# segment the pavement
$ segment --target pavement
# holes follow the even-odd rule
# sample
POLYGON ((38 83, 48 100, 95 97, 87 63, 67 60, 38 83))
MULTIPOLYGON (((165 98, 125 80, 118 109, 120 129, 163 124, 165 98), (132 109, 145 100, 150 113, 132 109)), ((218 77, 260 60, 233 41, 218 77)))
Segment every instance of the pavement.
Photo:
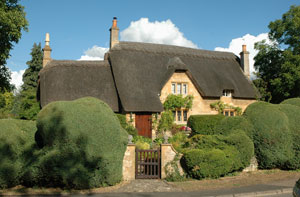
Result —
POLYGON ((272 182, 266 184, 262 184, 252 185, 240 187, 236 187, 228 189, 207 190, 195 191, 184 191, 179 187, 167 182, 163 180, 140 180, 142 179, 129 182, 121 187, 115 190, 110 193, 94 194, 89 194, 89 196, 110 197, 126 197, 130 196, 137 197, 173 197, 186 197, 184 196, 199 197, 247 197, 270 196, 278 197, 281 196, 292 196, 292 189, 296 181, 296 179, 283 180, 272 182))

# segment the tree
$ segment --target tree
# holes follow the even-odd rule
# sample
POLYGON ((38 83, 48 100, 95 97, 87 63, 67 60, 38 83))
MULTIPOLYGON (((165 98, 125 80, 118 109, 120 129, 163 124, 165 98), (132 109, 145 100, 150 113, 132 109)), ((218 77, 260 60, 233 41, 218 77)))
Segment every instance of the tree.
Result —
POLYGON ((269 45, 264 41, 255 44, 255 48, 259 51, 255 58, 255 62, 254 67, 258 70, 257 77, 254 83, 260 92, 262 97, 262 100, 274 103, 279 103, 285 99, 289 98, 298 97, 300 96, 300 6, 291 6, 290 10, 282 16, 282 18, 270 23, 268 27, 270 28, 269 39, 273 42, 269 45))
POLYGON ((25 90, 32 89, 37 89, 38 75, 39 71, 42 69, 43 57, 43 53, 41 47, 41 43, 38 44, 34 43, 32 50, 30 54, 32 58, 30 61, 27 61, 28 68, 25 71, 23 75, 23 81, 22 90, 27 91, 25 90))
POLYGON ((14 43, 18 43, 19 39, 20 39, 22 34, 22 30, 27 31, 28 23, 25 17, 26 13, 24 11, 24 7, 19 4, 18 0, 0 0, 0 91, 4 93, 5 89, 9 91, 14 87, 9 84, 10 79, 10 73, 6 66, 6 61, 9 57, 10 50, 13 48, 14 43))
POLYGON ((34 43, 33 47, 30 54, 32 58, 31 59, 30 61, 27 61, 28 68, 25 71, 23 75, 23 83, 21 91, 16 97, 15 101, 16 101, 17 108, 16 112, 21 119, 27 119, 34 120, 40 110, 40 107, 36 97, 38 84, 38 74, 42 67, 43 58, 43 54, 40 43, 38 44, 34 43))

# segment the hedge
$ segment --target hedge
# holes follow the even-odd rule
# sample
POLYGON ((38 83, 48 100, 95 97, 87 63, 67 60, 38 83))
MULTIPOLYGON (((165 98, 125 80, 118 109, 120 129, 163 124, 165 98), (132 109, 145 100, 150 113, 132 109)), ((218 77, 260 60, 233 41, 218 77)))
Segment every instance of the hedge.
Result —
POLYGON ((243 130, 252 140, 253 130, 254 130, 253 126, 245 117, 241 116, 237 116, 229 117, 231 116, 226 116, 220 121, 218 125, 216 125, 216 130, 215 132, 216 134, 227 135, 231 134, 234 130, 243 130))
POLYGON ((279 106, 280 111, 284 112, 287 117, 288 117, 289 127, 291 133, 292 143, 292 148, 291 153, 293 153, 293 157, 288 161, 287 162, 285 167, 284 165, 284 168, 289 169, 300 169, 300 127, 299 123, 300 117, 300 107, 296 106, 298 105, 284 104, 277 105, 279 106))
POLYGON ((224 151, 217 149, 192 149, 187 151, 186 151, 183 157, 183 161, 185 164, 187 168, 187 172, 190 177, 198 179, 209 178, 217 178, 226 174, 230 171, 231 171, 232 165, 232 164, 224 152, 224 151))
POLYGON ((95 98, 87 97, 72 101, 61 101, 50 103, 41 110, 37 118, 37 130, 35 137, 38 148, 33 147, 32 154, 36 159, 27 162, 31 163, 30 167, 26 172, 24 178, 24 184, 28 186, 58 187, 78 189, 91 188, 108 185, 113 185, 121 181, 122 177, 122 163, 124 154, 126 147, 128 135, 121 126, 117 117, 107 104, 95 98))
MULTIPOLYGON (((293 141, 292 134, 289 127, 289 118, 277 105, 264 102, 257 102, 248 106, 244 113, 244 117, 248 119, 252 124, 254 129, 253 132, 253 140, 255 147, 255 154, 259 164, 259 167, 265 169, 278 168, 285 169, 289 161, 293 159, 294 155, 293 152, 293 141)), ((298 121, 300 118, 298 116, 298 121)))
POLYGON ((2 189, 15 186, 21 183, 20 177, 22 176, 24 166, 22 157, 24 149, 31 144, 34 143, 34 133, 36 130, 35 122, 33 121, 22 120, 10 119, 1 119, 0 122, 1 127, 0 128, 0 188, 2 189))
POLYGON ((192 133, 193 135, 198 134, 211 135, 216 134, 217 130, 216 131, 217 126, 220 122, 225 116, 220 114, 216 115, 191 115, 188 120, 187 126, 191 128, 192 129, 192 133))
POLYGON ((186 146, 192 149, 218 149, 224 151, 227 156, 232 162, 232 166, 231 170, 239 170, 247 167, 250 163, 251 158, 254 156, 254 147, 253 143, 249 137, 241 130, 234 130, 231 134, 227 136, 221 135, 196 135, 189 139, 186 146))
POLYGON ((300 98, 289 98, 291 99, 287 99, 281 102, 281 104, 289 104, 294 105, 300 107, 300 98))

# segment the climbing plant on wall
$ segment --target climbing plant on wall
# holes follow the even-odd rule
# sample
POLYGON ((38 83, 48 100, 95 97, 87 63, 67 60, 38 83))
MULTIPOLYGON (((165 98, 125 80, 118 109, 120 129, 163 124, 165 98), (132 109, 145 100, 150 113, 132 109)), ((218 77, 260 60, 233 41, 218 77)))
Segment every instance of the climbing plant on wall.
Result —
POLYGON ((223 113, 224 109, 233 109, 235 110, 237 115, 241 115, 242 113, 242 109, 240 107, 236 107, 229 104, 227 104, 221 101, 218 101, 214 103, 209 104, 211 105, 209 106, 213 109, 214 109, 220 113, 220 114, 223 113))
POLYGON ((191 109, 192 108, 193 100, 194 97, 192 95, 188 95, 184 97, 181 94, 177 95, 172 94, 168 95, 163 105, 165 110, 173 110, 183 108, 187 109, 191 109))

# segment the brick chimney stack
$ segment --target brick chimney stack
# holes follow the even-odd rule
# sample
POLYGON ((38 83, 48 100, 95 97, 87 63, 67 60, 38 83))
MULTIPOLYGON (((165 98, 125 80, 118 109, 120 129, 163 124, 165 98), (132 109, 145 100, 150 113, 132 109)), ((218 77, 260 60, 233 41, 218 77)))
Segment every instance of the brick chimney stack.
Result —
POLYGON ((249 59, 249 53, 246 49, 246 45, 242 45, 242 52, 240 53, 241 65, 242 68, 244 72, 244 74, 249 80, 250 78, 250 74, 249 59))
POLYGON ((51 49, 49 44, 50 42, 50 38, 49 33, 46 33, 45 43, 45 47, 43 49, 43 67, 45 67, 48 62, 51 61, 51 53, 52 49, 51 49))
POLYGON ((110 29, 110 47, 111 49, 114 45, 119 43, 119 28, 117 26, 117 17, 114 17, 112 23, 113 21, 112 26, 110 29))

